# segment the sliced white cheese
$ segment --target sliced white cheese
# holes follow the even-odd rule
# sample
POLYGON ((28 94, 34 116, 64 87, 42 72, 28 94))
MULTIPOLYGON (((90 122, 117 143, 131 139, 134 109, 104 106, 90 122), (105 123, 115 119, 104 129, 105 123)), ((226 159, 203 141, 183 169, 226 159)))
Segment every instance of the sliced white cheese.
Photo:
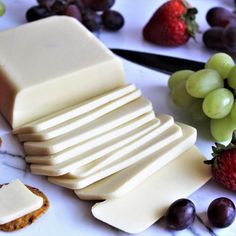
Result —
POLYGON ((209 166, 203 164, 204 158, 196 147, 193 147, 182 154, 163 168, 156 172, 130 192, 120 198, 110 199, 103 202, 95 204, 92 208, 92 213, 94 217, 102 221, 123 231, 136 234, 142 232, 154 223, 165 214, 165 212, 170 204, 174 201, 180 198, 186 198, 209 180, 211 175, 209 166))
POLYGON ((70 132, 64 135, 54 138, 50 140, 38 142, 25 142, 24 147, 25 153, 29 155, 47 155, 56 153, 61 151, 65 149, 94 137, 100 134, 104 133, 121 125, 131 120, 148 112, 152 111, 152 107, 151 102, 144 98, 145 97, 141 97, 125 105, 120 108, 113 111, 104 116, 101 117, 90 123, 70 132))
POLYGON ((196 140, 196 130, 191 127, 181 124, 179 124, 182 129, 183 136, 151 155, 144 159, 129 167, 87 187, 79 190, 75 191, 79 198, 86 200, 100 200, 120 197, 133 189, 158 170, 167 163, 168 166, 170 161, 174 159, 192 146, 193 146, 196 140))
POLYGON ((135 90, 129 94, 110 102, 91 111, 64 122, 48 129, 39 132, 24 134, 19 134, 18 137, 20 141, 41 141, 51 139, 70 132, 99 118, 114 110, 119 108, 128 103, 136 99, 141 96, 141 94, 140 90, 135 90))
MULTIPOLYGON (((157 117, 160 121, 160 125, 154 129, 150 132, 129 144, 116 151, 97 160, 93 162, 91 162, 87 165, 83 166, 72 172, 70 174, 76 177, 82 178, 91 175, 96 172, 100 170, 111 163, 112 163, 127 154, 131 152, 136 150, 138 146, 139 147, 143 145, 152 140, 169 128, 174 125, 174 121, 172 117, 167 115, 161 115, 157 117)), ((181 135, 181 132, 178 132, 179 135, 181 135)), ((180 131, 180 128, 176 130, 180 131)))
POLYGON ((102 168, 98 171, 90 175, 83 178, 80 178, 75 175, 71 174, 66 175, 58 177, 59 181, 55 180, 58 178, 50 178, 49 182, 50 181, 54 181, 54 183, 62 184, 67 183, 63 186, 74 189, 78 189, 83 188, 100 180, 121 170, 131 165, 136 163, 142 159, 147 158, 151 154, 162 148, 164 146, 170 143, 175 140, 183 134, 179 126, 174 125, 162 134, 158 135, 153 140, 148 142, 143 145, 139 146, 133 151, 127 154, 126 153, 117 160, 110 164, 102 168))
MULTIPOLYGON (((168 143, 182 135, 180 128, 177 126, 173 125, 173 129, 169 130, 170 137, 164 137, 164 135, 162 135, 162 139, 158 140, 155 144, 154 147, 149 147, 148 144, 152 145, 153 141, 149 142, 149 140, 150 136, 153 138, 154 137, 153 132, 157 129, 155 128, 148 133, 132 142, 131 142, 124 147, 126 147, 125 149, 122 147, 116 151, 115 152, 115 153, 105 155, 99 158, 108 157, 106 156, 108 155, 114 157, 112 156, 118 157, 114 154, 119 153, 120 157, 125 158, 126 158, 126 154, 130 152, 131 154, 129 155, 133 155, 140 152, 139 151, 143 150, 141 149, 136 150, 137 146, 136 147, 137 143, 141 139, 144 144, 144 145, 141 147, 146 148, 147 145, 149 149, 144 151, 144 152, 139 155, 136 155, 136 159, 132 161, 138 161, 138 158, 144 158, 146 154, 146 153, 154 151, 152 150, 154 149, 161 148, 161 145, 165 145, 165 143, 168 143), (151 135, 147 136, 150 132, 152 134, 151 135), (135 142, 135 146, 134 147, 133 142, 135 142), (134 153, 131 151, 135 149, 134 153), (170 132, 172 131, 173 133, 170 132)), ((57 165, 46 165, 48 166, 42 165, 37 165, 33 164, 30 166, 32 173, 36 174, 52 176, 60 176, 68 173, 80 168, 82 166, 90 162, 91 162, 91 156, 90 156, 85 153, 85 154, 78 156, 77 157, 64 162, 57 165)), ((74 174, 69 174, 69 178, 71 178, 71 176, 75 177, 77 173, 72 173, 74 174)), ((84 180, 80 179, 79 177, 79 182, 84 180)), ((155 135, 158 136, 158 134, 155 135)))
POLYGON ((60 111, 44 117, 13 130, 13 133, 16 134, 28 133, 39 132, 43 130, 51 128, 66 121, 74 118, 88 112, 93 110, 107 103, 126 95, 132 92, 136 89, 135 85, 131 84, 129 84, 117 89, 113 90, 112 91, 88 100, 77 105, 61 110, 60 111))
POLYGON ((16 219, 34 211, 40 208, 43 204, 43 199, 40 197, 31 192, 25 185, 18 180, 15 180, 7 185, 3 185, 0 189, 0 225, 3 224, 10 222, 16 219))
POLYGON ((128 143, 145 134, 156 127, 160 124, 160 120, 155 118, 155 114, 152 112, 150 112, 132 120, 131 121, 112 130, 82 143, 74 146, 56 154, 48 156, 25 156, 26 161, 31 163, 38 164, 55 165, 76 157, 80 161, 80 165, 83 165, 104 155, 119 148, 128 143))

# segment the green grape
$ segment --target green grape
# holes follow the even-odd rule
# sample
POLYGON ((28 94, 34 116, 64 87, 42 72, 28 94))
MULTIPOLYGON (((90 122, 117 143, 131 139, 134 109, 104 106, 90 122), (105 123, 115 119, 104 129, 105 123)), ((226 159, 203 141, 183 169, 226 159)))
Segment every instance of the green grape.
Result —
POLYGON ((234 65, 234 61, 233 61, 232 57, 225 53, 217 53, 210 57, 209 59, 205 66, 205 68, 212 69, 216 70, 221 76, 223 79, 227 78, 228 75, 230 70, 231 70, 234 65))
POLYGON ((235 100, 231 110, 230 115, 233 121, 236 122, 236 102, 235 100))
POLYGON ((214 139, 219 142, 222 142, 230 140, 232 138, 232 134, 233 132, 236 128, 236 122, 235 122, 232 120, 230 115, 227 116, 221 119, 212 119, 210 123, 210 127, 211 133, 214 139))
POLYGON ((230 71, 228 75, 228 76, 227 80, 230 87, 234 89, 236 89, 236 66, 234 66, 230 71))
POLYGON ((178 71, 172 74, 168 81, 168 86, 170 89, 171 90, 183 81, 186 81, 189 76, 195 72, 191 70, 181 70, 179 71, 178 71))
POLYGON ((186 89, 189 94, 194 97, 199 98, 203 98, 209 93, 214 90, 218 88, 222 88, 224 86, 224 82, 221 77, 218 73, 217 71, 210 69, 204 69, 196 72, 189 77, 186 82, 186 89))
POLYGON ((0 16, 4 15, 5 11, 6 11, 5 6, 0 0, 0 16))
POLYGON ((220 119, 227 116, 230 112, 232 108, 234 101, 234 97, 232 92, 225 88, 219 88, 209 93, 205 98, 203 102, 203 110, 206 115, 210 118, 215 119, 220 119))
POLYGON ((171 94, 172 100, 177 106, 184 108, 186 108, 190 106, 194 100, 194 98, 187 93, 185 86, 185 81, 183 81, 174 88, 173 89, 171 94))
POLYGON ((198 121, 203 121, 208 119, 208 118, 204 113, 202 109, 202 104, 203 100, 201 99, 196 99, 191 106, 189 110, 191 116, 193 120, 198 121))

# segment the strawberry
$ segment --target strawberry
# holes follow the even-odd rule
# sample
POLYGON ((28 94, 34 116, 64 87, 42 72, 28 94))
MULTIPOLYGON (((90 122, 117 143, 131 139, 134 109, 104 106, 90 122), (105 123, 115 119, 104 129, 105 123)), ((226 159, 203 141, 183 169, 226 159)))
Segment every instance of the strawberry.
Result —
POLYGON ((213 153, 212 152, 213 158, 212 160, 203 161, 207 164, 211 164, 212 175, 215 180, 219 183, 231 190, 235 191, 236 189, 236 131, 234 131, 233 136, 231 141, 227 146, 217 143, 214 144, 217 145, 212 147, 213 153))
POLYGON ((198 26, 195 20, 195 16, 197 13, 197 9, 192 7, 184 0, 170 0, 162 5, 154 14, 146 25, 143 30, 143 35, 146 40, 153 43, 166 46, 178 46, 184 44, 188 41, 190 37, 194 37, 196 31, 198 31, 198 26))

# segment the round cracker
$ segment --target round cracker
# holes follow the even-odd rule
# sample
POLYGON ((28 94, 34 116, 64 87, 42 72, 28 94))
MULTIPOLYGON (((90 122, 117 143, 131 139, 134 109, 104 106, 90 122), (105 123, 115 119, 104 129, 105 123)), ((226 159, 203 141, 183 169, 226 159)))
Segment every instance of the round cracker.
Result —
MULTIPOLYGON (((8 223, 0 225, 0 230, 2 231, 9 232, 18 230, 30 225, 38 218, 43 214, 46 212, 49 207, 49 203, 48 199, 45 194, 38 189, 33 187, 29 186, 26 185, 31 192, 43 198, 43 204, 41 208, 23 216, 8 223)), ((0 189, 2 186, 3 185, 0 185, 0 189)))

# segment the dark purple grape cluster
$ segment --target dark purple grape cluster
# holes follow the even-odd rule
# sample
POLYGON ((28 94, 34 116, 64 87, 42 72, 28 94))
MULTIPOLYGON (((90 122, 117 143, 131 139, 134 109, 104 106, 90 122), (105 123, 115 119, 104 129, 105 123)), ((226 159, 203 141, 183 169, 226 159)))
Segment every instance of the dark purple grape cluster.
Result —
POLYGON ((216 7, 212 8, 207 12, 206 19, 211 28, 210 28, 204 32, 203 37, 203 41, 206 47, 207 47, 214 50, 223 51, 232 54, 236 53, 236 16, 235 12, 222 7, 216 7))
MULTIPOLYGON (((165 218, 167 227, 173 230, 182 230, 187 228, 191 226, 195 220, 196 212, 195 206, 193 202, 188 199, 179 199, 172 203, 169 207, 166 213, 165 218)), ((215 199, 211 202, 208 208, 207 213, 208 219, 212 226, 219 228, 224 228, 230 226, 234 222, 236 214, 235 205, 230 199, 223 197, 215 199)))
POLYGON ((72 17, 79 21, 87 28, 92 32, 100 30, 103 27, 108 30, 112 31, 116 31, 122 28, 124 24, 124 18, 119 12, 110 9, 114 4, 116 0, 38 0, 38 5, 30 8, 26 13, 26 18, 28 22, 35 21, 44 18, 56 15, 64 15, 72 17))

